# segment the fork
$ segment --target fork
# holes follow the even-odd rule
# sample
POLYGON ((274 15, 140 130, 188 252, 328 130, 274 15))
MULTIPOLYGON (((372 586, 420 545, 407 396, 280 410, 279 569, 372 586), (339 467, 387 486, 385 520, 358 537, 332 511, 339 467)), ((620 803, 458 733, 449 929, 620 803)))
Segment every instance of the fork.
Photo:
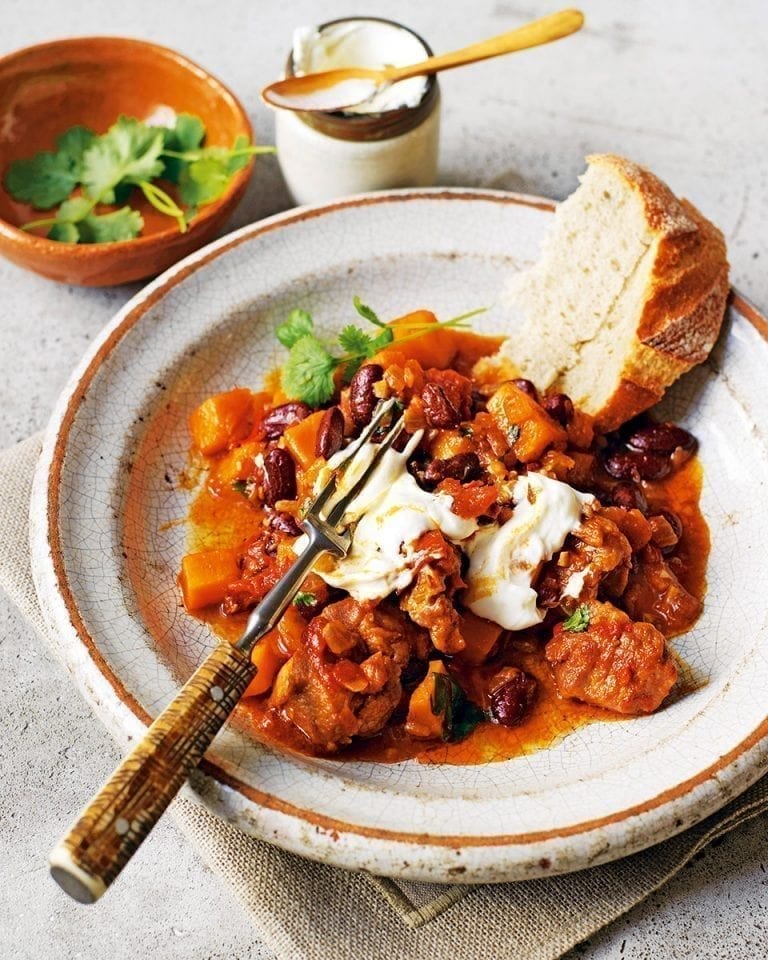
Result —
POLYGON ((372 420, 346 458, 339 464, 300 522, 308 538, 307 545, 281 579, 249 616, 243 635, 233 644, 220 641, 90 802, 51 852, 49 863, 52 876, 65 892, 81 903, 92 903, 99 899, 134 854, 205 753, 257 672, 250 655, 258 641, 274 628, 319 557, 328 552, 337 557, 346 557, 352 542, 352 531, 344 516, 404 428, 395 400, 381 402, 372 420), (377 434, 388 419, 390 424, 375 453, 358 477, 345 490, 342 481, 363 445, 377 434))

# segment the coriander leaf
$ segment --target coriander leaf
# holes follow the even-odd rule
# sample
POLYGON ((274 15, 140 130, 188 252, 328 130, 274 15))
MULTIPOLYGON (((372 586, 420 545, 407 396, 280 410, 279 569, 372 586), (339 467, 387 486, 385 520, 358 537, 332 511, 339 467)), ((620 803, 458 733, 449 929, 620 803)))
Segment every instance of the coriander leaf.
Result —
POLYGON ((232 147, 232 154, 238 155, 230 155, 227 164, 228 174, 232 175, 246 166, 250 162, 252 154, 246 149, 251 146, 249 138, 244 135, 239 135, 235 140, 232 147))
POLYGON ((212 156, 205 156, 184 166, 179 176, 179 192, 183 201, 190 206, 198 207, 213 202, 224 193, 230 181, 230 175, 228 171, 226 161, 212 156))
POLYGON ((293 600, 293 604, 299 606, 311 606, 318 602, 315 594, 310 592, 299 591, 295 596, 293 600))
POLYGON ((205 125, 199 116, 187 113, 182 113, 177 116, 172 132, 171 143, 167 137, 165 143, 169 148, 181 151, 196 149, 201 145, 205 135, 205 125))
POLYGON ((67 198, 78 183, 77 175, 68 156, 42 151, 30 159, 17 160, 11 164, 4 178, 4 183, 8 192, 15 200, 29 204, 38 209, 45 210, 52 208, 67 198))
POLYGON ((289 358, 282 368, 281 385, 289 398, 302 400, 313 407, 317 407, 328 401, 335 391, 334 372, 339 363, 314 336, 306 335, 296 341, 291 348, 289 358))
POLYGON ((451 681, 447 674, 434 672, 430 672, 433 679, 433 692, 430 698, 430 708, 433 715, 438 716, 445 714, 448 706, 451 694, 451 681))
POLYGON ((311 316, 307 311, 297 308, 290 312, 287 320, 276 328, 276 334, 278 341, 289 349, 302 337, 312 333, 313 329, 313 321, 311 316))
POLYGON ((586 631, 590 622, 590 613, 589 608, 586 604, 582 604, 563 622, 562 626, 564 630, 577 633, 586 631))
POLYGON ((87 195, 94 199, 109 203, 114 202, 114 188, 121 183, 137 183, 143 180, 150 180, 162 174, 164 167, 160 156, 163 145, 163 132, 161 128, 152 128, 132 118, 121 116, 104 135, 97 137, 83 155, 82 182, 87 195))
POLYGON ((80 236, 80 241, 86 243, 99 243, 120 241, 133 239, 139 234, 143 226, 143 219, 138 212, 128 207, 124 207, 111 213, 100 215, 90 214, 80 221, 78 225, 80 236))
POLYGON ((57 213, 56 218, 58 221, 71 224, 79 221, 86 217, 93 209, 93 203, 83 197, 74 197, 61 204, 57 213))
POLYGON ((61 242, 78 243, 80 234, 77 226, 70 222, 56 221, 47 234, 47 238, 53 240, 61 242))
POLYGON ((164 139, 163 154, 164 171, 163 176, 177 185, 182 172, 188 162, 176 156, 167 156, 167 150, 179 153, 197 149, 201 144, 205 135, 205 126, 200 118, 191 114, 182 113, 178 115, 173 128, 163 128, 164 139))
POLYGON ((443 738, 451 741, 458 741, 466 738, 485 717, 484 712, 467 698, 463 690, 451 676, 449 680, 450 688, 450 697, 448 709, 446 713, 446 721, 443 738))
POLYGON ((86 126, 76 125, 70 128, 57 138, 56 143, 58 155, 66 157, 70 163, 73 173, 79 181, 82 171, 82 162, 85 151, 93 142, 96 138, 96 134, 86 126))
POLYGON ((354 306, 359 315, 378 326, 384 327, 385 325, 371 308, 363 303, 359 297, 355 296, 353 299, 354 306))
POLYGON ((372 338, 361 329, 353 325, 349 325, 341 331, 338 337, 338 341, 341 347, 349 354, 356 357, 368 357, 370 353, 372 338))
POLYGON ((247 490, 248 484, 246 480, 242 479, 237 479, 231 482, 231 487, 234 491, 243 495, 247 495, 247 490))
POLYGON ((485 718, 484 712, 462 694, 459 703, 454 702, 450 740, 458 741, 466 738, 485 718))

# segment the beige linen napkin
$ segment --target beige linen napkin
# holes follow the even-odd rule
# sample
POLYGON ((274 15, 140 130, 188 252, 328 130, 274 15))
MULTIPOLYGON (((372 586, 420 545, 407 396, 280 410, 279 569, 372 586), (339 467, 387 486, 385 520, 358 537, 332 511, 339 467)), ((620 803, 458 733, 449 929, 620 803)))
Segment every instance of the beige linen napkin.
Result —
MULTIPOLYGON (((175 818, 211 868, 227 883, 265 942, 281 960, 400 960, 443 960, 483 956, 495 960, 552 960, 629 910, 677 873, 695 854, 714 839, 768 809, 768 775, 727 806, 697 826, 657 846, 614 863, 573 874, 539 880, 475 887, 397 882, 363 873, 352 873, 306 860, 254 839, 224 823, 193 800, 180 796, 172 807, 175 818)), ((40 448, 40 437, 33 437, 0 455, 0 583, 45 640, 46 632, 32 583, 27 535, 27 519, 31 479, 40 448)))

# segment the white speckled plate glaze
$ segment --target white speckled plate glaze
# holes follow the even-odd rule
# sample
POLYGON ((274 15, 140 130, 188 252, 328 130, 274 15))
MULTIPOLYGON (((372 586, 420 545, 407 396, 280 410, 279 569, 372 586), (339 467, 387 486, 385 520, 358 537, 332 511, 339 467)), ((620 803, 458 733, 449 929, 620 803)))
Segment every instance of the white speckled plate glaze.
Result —
MULTIPOLYGON (((82 363, 56 408, 35 480, 32 511, 34 573, 43 610, 61 656, 98 715, 123 745, 135 740, 214 641, 206 627, 183 612, 175 580, 184 547, 188 493, 175 482, 187 459, 187 415, 206 395, 238 384, 256 387, 282 357, 272 329, 291 307, 308 308, 324 329, 350 321, 352 296, 358 293, 385 317, 428 306, 445 318, 484 304, 492 307, 476 324, 488 332, 513 332, 518 321, 504 300, 509 276, 535 260, 553 208, 544 200, 501 193, 439 190, 380 194, 294 211, 245 228, 196 253, 148 286, 114 318, 82 363)), ((582 726, 549 748, 511 761, 467 767, 300 759, 267 749, 231 725, 218 738, 192 783, 192 793, 223 817, 252 834, 314 859, 399 877, 468 882, 511 880, 585 868, 650 846, 702 819, 758 778, 768 759, 768 691, 766 562, 768 454, 763 426, 768 420, 766 323, 748 303, 734 298, 726 331, 709 362, 672 389, 664 408, 699 436, 704 472, 703 508, 713 536, 705 612, 694 630, 673 644, 705 684, 650 717, 582 726)))

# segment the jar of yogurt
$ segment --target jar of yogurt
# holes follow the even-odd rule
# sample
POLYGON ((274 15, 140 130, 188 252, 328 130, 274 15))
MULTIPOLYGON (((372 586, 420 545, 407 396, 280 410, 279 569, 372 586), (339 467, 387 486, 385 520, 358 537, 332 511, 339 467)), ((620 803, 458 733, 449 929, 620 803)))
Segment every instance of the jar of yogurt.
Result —
MULTIPOLYGON (((435 75, 404 80, 380 89, 371 99, 339 112, 296 112, 278 109, 276 119, 276 141, 279 161, 286 183, 297 204, 315 203, 354 193, 400 187, 433 185, 437 175, 439 136, 439 89, 435 75)), ((300 28, 295 31, 293 49, 286 66, 286 75, 299 75, 352 66, 376 68, 386 65, 403 66, 419 62, 433 54, 428 45, 413 31, 390 20, 364 17, 332 21, 315 28, 300 28)))

